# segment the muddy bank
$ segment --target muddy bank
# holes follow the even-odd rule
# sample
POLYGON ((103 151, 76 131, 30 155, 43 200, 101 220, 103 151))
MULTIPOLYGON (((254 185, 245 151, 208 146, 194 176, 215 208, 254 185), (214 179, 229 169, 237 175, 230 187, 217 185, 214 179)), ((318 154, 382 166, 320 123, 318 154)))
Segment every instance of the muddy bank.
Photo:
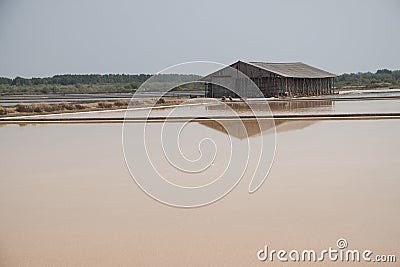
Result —
MULTIPOLYGON (((19 104, 15 106, 0 106, 0 117, 26 116, 29 115, 40 115, 60 113, 69 113, 85 111, 93 111, 112 110, 123 109, 127 108, 130 102, 129 100, 117 100, 113 101, 100 101, 84 103, 72 103, 66 102, 54 104, 43 103, 35 104, 19 104)), ((164 105, 162 106, 176 105, 182 103, 188 99, 185 98, 162 98, 157 101, 154 99, 145 99, 135 100, 135 103, 131 103, 131 107, 159 106, 164 105)))

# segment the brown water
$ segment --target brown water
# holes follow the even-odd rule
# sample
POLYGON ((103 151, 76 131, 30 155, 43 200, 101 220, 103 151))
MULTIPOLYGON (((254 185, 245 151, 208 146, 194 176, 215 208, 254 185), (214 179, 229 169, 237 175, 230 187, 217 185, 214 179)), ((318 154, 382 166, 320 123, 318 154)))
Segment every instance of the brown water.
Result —
MULTIPOLYGON (((378 254, 397 254, 400 249, 400 218, 399 214, 400 192, 399 168, 400 164, 400 120, 342 120, 313 122, 289 121, 277 122, 277 148, 275 161, 268 179, 257 192, 250 195, 247 190, 250 178, 246 175, 235 189, 223 199, 211 205, 195 209, 183 209, 170 207, 155 201, 140 190, 131 178, 124 162, 121 141, 121 124, 47 124, 22 126, 14 125, 0 125, 1 163, 0 190, 0 266, 246 266, 255 265, 287 266, 279 262, 258 262, 256 253, 266 245, 273 249, 324 249, 335 247, 337 238, 346 238, 351 249, 369 249, 378 254)), ((186 129, 188 134, 208 133, 217 141, 226 139, 226 134, 211 124, 193 123, 186 129)), ((271 134, 267 131, 251 134, 250 140, 255 141, 262 134, 271 134)), ((239 134, 232 139, 239 145, 244 141, 239 134)), ((185 181, 185 174, 175 175, 177 180, 185 181)), ((292 263, 293 266, 309 266, 311 263, 292 263)), ((393 263, 375 266, 398 266, 393 263)), ((252 129, 252 124, 245 128, 252 129)))

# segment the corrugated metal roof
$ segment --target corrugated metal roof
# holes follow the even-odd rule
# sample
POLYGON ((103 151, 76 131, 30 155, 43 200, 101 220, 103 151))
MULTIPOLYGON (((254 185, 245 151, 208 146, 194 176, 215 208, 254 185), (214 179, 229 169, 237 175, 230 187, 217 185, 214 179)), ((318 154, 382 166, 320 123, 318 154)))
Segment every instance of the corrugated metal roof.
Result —
POLYGON ((308 65, 301 62, 291 63, 277 63, 255 62, 249 62, 241 61, 245 63, 254 65, 258 67, 285 77, 302 78, 323 78, 336 77, 336 75, 314 67, 308 65))

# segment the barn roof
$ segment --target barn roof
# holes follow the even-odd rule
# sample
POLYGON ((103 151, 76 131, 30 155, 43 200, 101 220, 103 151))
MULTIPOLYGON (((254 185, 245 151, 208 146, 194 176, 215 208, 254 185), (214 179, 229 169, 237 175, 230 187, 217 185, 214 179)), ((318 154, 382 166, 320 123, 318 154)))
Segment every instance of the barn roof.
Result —
POLYGON ((284 77, 301 78, 325 78, 336 77, 336 75, 314 67, 308 65, 301 62, 291 63, 277 63, 255 62, 249 62, 241 61, 248 64, 254 65, 260 68, 279 75, 284 77))

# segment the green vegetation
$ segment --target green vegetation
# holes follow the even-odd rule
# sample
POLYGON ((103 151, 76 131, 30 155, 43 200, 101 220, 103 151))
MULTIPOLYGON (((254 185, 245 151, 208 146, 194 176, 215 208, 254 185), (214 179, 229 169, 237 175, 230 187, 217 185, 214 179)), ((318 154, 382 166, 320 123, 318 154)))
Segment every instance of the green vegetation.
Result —
POLYGON ((383 87, 396 88, 400 88, 400 70, 393 71, 386 69, 382 69, 374 73, 369 72, 363 73, 360 72, 358 73, 343 74, 335 78, 335 85, 339 88, 347 89, 356 88, 376 88, 383 87))
MULTIPOLYGON (((77 75, 65 74, 67 75, 56 75, 52 77, 40 78, 25 78, 17 77, 13 79, 0 77, 0 94, 48 94, 95 93, 131 93, 141 86, 142 83, 149 79, 153 75, 145 74, 132 75, 122 74, 111 74, 101 75, 97 74, 77 75)), ((157 90, 158 86, 168 84, 189 82, 199 78, 199 76, 193 75, 167 74, 157 75, 149 86, 145 86, 147 90, 157 90)))

